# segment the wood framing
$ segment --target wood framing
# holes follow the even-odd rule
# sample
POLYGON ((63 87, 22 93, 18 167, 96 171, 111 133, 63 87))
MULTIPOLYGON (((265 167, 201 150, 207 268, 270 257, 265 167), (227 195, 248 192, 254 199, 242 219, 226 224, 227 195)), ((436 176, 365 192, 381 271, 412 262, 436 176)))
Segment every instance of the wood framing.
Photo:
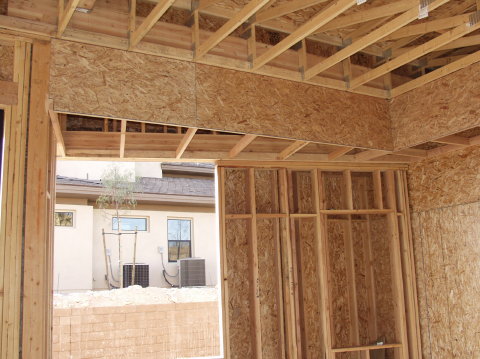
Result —
POLYGON ((62 36, 72 17, 74 12, 78 5, 80 1, 81 0, 69 0, 66 6, 64 8, 64 0, 59 0, 59 12, 58 27, 57 34, 59 37, 62 36))
POLYGON ((174 156, 178 159, 181 158, 183 154, 192 140, 197 130, 196 128, 189 128, 182 139, 176 151, 176 155, 174 156))

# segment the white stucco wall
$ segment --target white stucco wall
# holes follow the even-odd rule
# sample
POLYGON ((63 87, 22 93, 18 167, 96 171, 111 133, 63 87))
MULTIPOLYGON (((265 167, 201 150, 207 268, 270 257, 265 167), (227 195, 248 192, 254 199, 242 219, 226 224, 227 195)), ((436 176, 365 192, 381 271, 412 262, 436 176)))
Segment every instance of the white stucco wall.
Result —
POLYGON ((93 224, 93 206, 81 205, 57 204, 55 210, 74 211, 74 227, 63 227, 55 226, 54 233, 54 290, 59 291, 83 291, 92 289, 92 268, 93 242, 92 238, 93 224))
MULTIPOLYGON (((102 237, 102 227, 107 232, 112 232, 112 223, 113 211, 106 211, 86 206, 61 205, 57 204, 56 209, 72 209, 76 210, 75 227, 71 228, 55 227, 55 275, 60 274, 60 284, 57 290, 64 291, 74 287, 79 290, 90 289, 106 289, 104 252, 102 237), (85 218, 84 213, 90 212, 90 219, 85 218), (66 278, 68 272, 71 277, 68 281, 62 278, 66 278), (92 223, 86 226, 82 223, 92 223), (65 285, 69 282, 69 288, 65 285), (84 243, 85 247, 80 246, 84 243)), ((150 273, 150 286, 165 287, 169 286, 163 278, 161 257, 157 247, 163 247, 163 258, 166 269, 171 274, 177 274, 177 263, 168 263, 167 218, 185 218, 192 219, 192 256, 206 259, 206 282, 208 286, 216 285, 217 279, 218 240, 217 238, 215 213, 179 211, 178 207, 166 211, 148 210, 123 211, 120 215, 148 217, 148 232, 138 232, 137 243, 137 263, 149 264, 150 273)), ((107 246, 110 250, 114 275, 118 280, 118 247, 117 236, 107 236, 107 246)), ((131 263, 133 258, 133 235, 123 235, 122 240, 122 259, 124 263, 131 263)), ((169 278, 172 283, 177 284, 177 280, 169 278)))

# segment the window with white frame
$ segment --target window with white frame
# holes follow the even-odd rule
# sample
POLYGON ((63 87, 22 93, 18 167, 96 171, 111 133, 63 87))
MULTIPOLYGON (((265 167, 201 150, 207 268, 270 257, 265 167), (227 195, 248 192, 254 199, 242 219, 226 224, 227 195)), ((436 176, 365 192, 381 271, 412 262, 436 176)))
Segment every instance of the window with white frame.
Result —
POLYGON ((174 262, 180 259, 186 258, 190 258, 192 255, 191 241, 192 223, 191 219, 167 219, 168 245, 168 262, 174 262))
POLYGON ((120 217, 112 217, 112 230, 118 230, 119 226, 120 221, 120 231, 148 231, 148 217, 134 217, 122 216, 120 217))

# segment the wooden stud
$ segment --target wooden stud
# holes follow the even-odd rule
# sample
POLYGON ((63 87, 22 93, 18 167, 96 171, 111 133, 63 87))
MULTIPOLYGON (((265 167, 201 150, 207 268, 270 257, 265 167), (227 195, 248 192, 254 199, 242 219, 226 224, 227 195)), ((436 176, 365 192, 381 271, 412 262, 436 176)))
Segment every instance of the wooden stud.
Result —
MULTIPOLYGON (((292 244, 290 234, 290 219, 286 219, 282 228, 282 257, 284 262, 283 271, 284 271, 283 278, 285 318, 286 339, 287 347, 287 357, 293 359, 297 359, 297 355, 298 351, 297 346, 296 329, 295 294, 296 282, 294 274, 295 272, 293 259, 292 244)), ((281 169, 279 172, 279 188, 280 212, 287 214, 289 212, 288 199, 288 188, 287 173, 286 169, 281 169)))
POLYGON ((50 43, 34 41, 32 60, 32 75, 30 95, 30 115, 26 183, 25 225, 24 232, 24 270, 22 344, 22 353, 25 358, 46 358, 51 349, 50 330, 52 326, 50 312, 50 298, 52 291, 50 265, 54 261, 51 257, 51 241, 49 224, 53 215, 48 204, 48 193, 50 193, 50 201, 54 201, 53 180, 49 180, 49 164, 53 159, 50 155, 51 144, 49 135, 51 130, 49 117, 45 107, 45 98, 48 90, 50 59, 50 43))
POLYGON ((159 0, 154 8, 144 20, 138 28, 136 28, 131 35, 129 45, 130 48, 134 48, 140 42, 172 4, 175 0, 159 0))
POLYGON ((255 180, 254 169, 251 168, 247 170, 248 172, 248 197, 249 209, 252 216, 250 223, 250 233, 249 240, 251 262, 250 260, 250 272, 252 288, 253 288, 251 295, 251 308, 254 330, 252 333, 253 339, 253 343, 255 343, 255 359, 262 359, 262 347, 261 316, 260 309, 261 305, 260 300, 260 293, 258 267, 258 263, 257 224, 256 211, 255 188, 255 180))
POLYGON ((399 349, 399 355, 401 359, 408 359, 408 338, 406 325, 405 300, 402 272, 401 250, 397 216, 397 211, 396 192, 394 172, 390 170, 385 173, 387 192, 387 196, 386 200, 388 208, 395 211, 387 215, 391 238, 390 247, 390 255, 393 285, 392 283, 395 306, 395 326, 396 338, 402 345, 399 349))
POLYGON ((177 159, 181 158, 183 154, 192 140, 194 136, 197 131, 197 128, 188 128, 187 132, 186 133, 182 139, 176 151, 175 159, 176 158, 177 159))
POLYGON ((376 169, 373 173, 374 198, 375 208, 378 209, 383 209, 383 200, 382 195, 383 197, 382 190, 381 175, 381 171, 376 169))
MULTIPOLYGON (((62 36, 72 17, 74 12, 77 7, 80 0, 69 0, 66 7, 65 8, 60 14, 58 22, 57 36, 60 37, 62 36)), ((58 0, 63 4, 64 0, 58 0)), ((63 8, 59 6, 59 10, 63 8)))
POLYGON ((226 358, 230 358, 230 334, 229 330, 230 326, 229 309, 229 295, 227 258, 226 227, 225 219, 226 221, 225 206, 225 167, 220 167, 217 169, 218 173, 219 214, 220 232, 220 255, 221 283, 222 305, 222 315, 223 337, 223 351, 226 358))
POLYGON ((317 169, 314 173, 314 190, 315 206, 317 214, 316 220, 317 230, 317 251, 319 278, 321 316, 323 332, 323 345, 325 349, 325 359, 335 359, 335 355, 332 351, 333 345, 333 337, 331 305, 331 299, 329 266, 328 249, 327 220, 327 216, 320 213, 325 207, 325 197, 321 171, 317 169))
POLYGON ((281 152, 276 159, 280 160, 284 160, 291 156, 310 143, 306 141, 295 141, 281 152))
POLYGON ((125 149, 126 137, 126 133, 127 121, 125 120, 121 120, 121 126, 120 143, 119 156, 120 158, 124 158, 125 156, 125 149))
POLYGON ((276 45, 270 48, 255 60, 252 69, 257 70, 294 45, 317 30, 343 12, 356 4, 356 0, 338 0, 333 3, 297 29, 276 45))
POLYGON ((251 0, 246 6, 226 22, 223 26, 207 39, 204 43, 200 45, 196 54, 196 59, 200 58, 206 54, 219 43, 229 35, 237 28, 243 23, 245 22, 268 2, 268 0, 251 0))
POLYGON ((228 158, 233 158, 237 156, 257 137, 257 135, 247 134, 241 138, 241 139, 230 151, 228 155, 228 158))

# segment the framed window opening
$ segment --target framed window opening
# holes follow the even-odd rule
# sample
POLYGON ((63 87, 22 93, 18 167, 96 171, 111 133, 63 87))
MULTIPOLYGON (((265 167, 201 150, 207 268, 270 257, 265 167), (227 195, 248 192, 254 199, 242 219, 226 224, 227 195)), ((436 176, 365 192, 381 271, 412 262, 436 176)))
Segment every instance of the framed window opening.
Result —
POLYGON ((118 229, 118 218, 120 219, 120 231, 135 231, 135 230, 143 232, 148 232, 149 228, 149 218, 140 216, 121 216, 117 217, 113 216, 112 219, 112 230, 117 231, 118 229))
POLYGON ((75 226, 75 211, 71 210, 56 210, 54 213, 54 223, 55 227, 61 227, 74 228, 75 226))
POLYGON ((179 260, 179 259, 190 258, 192 257, 192 230, 193 222, 192 218, 168 218, 167 221, 168 256, 168 262, 175 262, 179 260))

